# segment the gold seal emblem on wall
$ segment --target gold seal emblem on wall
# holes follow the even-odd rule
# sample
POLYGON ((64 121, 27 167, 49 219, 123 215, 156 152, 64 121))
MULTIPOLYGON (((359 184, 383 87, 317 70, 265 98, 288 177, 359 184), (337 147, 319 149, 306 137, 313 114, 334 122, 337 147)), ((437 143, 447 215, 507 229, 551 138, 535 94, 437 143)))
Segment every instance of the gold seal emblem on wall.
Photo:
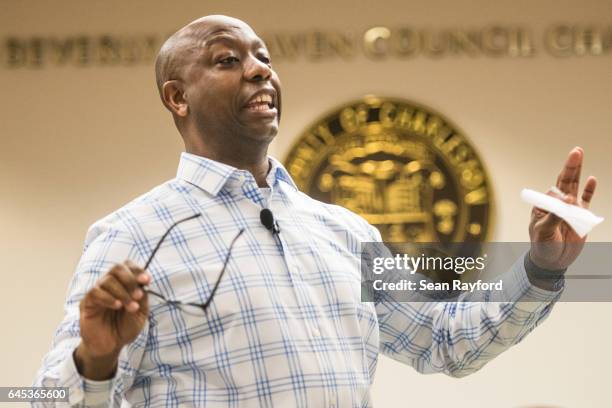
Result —
POLYGON ((316 199, 343 206, 360 215, 379 229, 386 242, 454 242, 485 241, 490 230, 492 194, 490 182, 481 159, 465 135, 445 118, 428 108, 400 99, 368 96, 363 99, 341 106, 312 125, 299 137, 286 158, 286 167, 300 189, 316 199))

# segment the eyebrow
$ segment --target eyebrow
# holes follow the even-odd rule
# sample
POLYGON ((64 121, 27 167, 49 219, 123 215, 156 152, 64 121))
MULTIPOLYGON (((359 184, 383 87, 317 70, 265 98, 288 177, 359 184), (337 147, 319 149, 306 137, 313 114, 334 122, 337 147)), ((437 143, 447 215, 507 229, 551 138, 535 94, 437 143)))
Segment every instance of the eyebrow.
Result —
MULTIPOLYGON (((224 32, 219 34, 212 34, 208 39, 204 40, 203 45, 205 47, 209 47, 218 42, 224 42, 229 43, 233 45, 239 42, 227 32, 224 32)), ((258 38, 253 41, 251 45, 256 45, 260 47, 266 48, 264 42, 258 38)))

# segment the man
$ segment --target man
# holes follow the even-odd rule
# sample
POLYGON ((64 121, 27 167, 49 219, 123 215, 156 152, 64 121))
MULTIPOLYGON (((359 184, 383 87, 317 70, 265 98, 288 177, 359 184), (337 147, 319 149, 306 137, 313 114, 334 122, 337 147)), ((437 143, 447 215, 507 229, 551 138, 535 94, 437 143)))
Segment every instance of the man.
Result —
MULTIPOLYGON (((548 315, 563 286, 562 271, 578 256, 583 240, 556 216, 534 209, 529 229, 532 242, 556 243, 557 254, 535 246, 511 271, 518 283, 516 299, 505 303, 404 303, 360 301, 360 242, 380 240, 380 234, 361 218, 340 207, 320 203, 299 192, 281 164, 266 155, 269 144, 277 133, 281 109, 281 87, 264 44, 243 21, 223 16, 209 16, 194 21, 174 34, 163 46, 156 61, 157 84, 163 103, 171 113, 185 144, 176 178, 158 187, 93 225, 86 239, 85 250, 70 287, 65 316, 36 380, 36 385, 69 387, 70 405, 105 406, 308 407, 371 407, 369 391, 380 351, 423 372, 442 372, 456 377, 472 373, 527 334, 548 315), (559 270, 553 280, 540 277, 551 269, 559 270), (273 212, 262 217, 264 207, 273 212)), ((567 201, 587 208, 595 188, 595 178, 588 178, 580 203, 577 199, 583 150, 573 148, 556 183, 567 201)))

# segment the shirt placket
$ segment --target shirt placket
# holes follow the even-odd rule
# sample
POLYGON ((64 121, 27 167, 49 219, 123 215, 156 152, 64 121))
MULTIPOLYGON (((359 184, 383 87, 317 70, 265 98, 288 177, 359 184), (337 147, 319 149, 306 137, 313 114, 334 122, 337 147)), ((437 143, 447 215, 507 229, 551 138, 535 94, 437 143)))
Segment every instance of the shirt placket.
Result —
MULTIPOLYGON (((291 249, 290 243, 287 239, 287 234, 283 235, 283 228, 281 223, 280 228, 281 232, 277 236, 282 249, 283 255, 290 278, 293 285, 297 305, 305 314, 303 321, 303 327, 313 345, 314 354, 319 372, 324 377, 329 376, 333 377, 334 373, 334 367, 330 365, 330 361, 326 357, 325 344, 322 337, 321 328, 319 324, 320 316, 320 305, 316 304, 313 300, 318 298, 311 288, 304 279, 305 273, 298 258, 291 249)), ((314 405, 334 408, 338 406, 338 395, 334 385, 335 382, 333 378, 326 378, 329 383, 324 388, 324 392, 320 395, 316 395, 316 400, 311 401, 314 405)), ((272 211, 282 217, 283 211, 288 210, 285 206, 284 201, 278 196, 282 194, 282 189, 279 188, 276 197, 273 193, 270 197, 270 207, 272 211)))
MULTIPOLYGON (((312 290, 304 280, 299 260, 292 251, 290 243, 285 235, 283 235, 282 214, 285 207, 283 200, 278 195, 283 193, 277 182, 270 183, 271 192, 267 203, 255 181, 250 174, 246 175, 240 174, 238 178, 242 193, 246 198, 261 209, 266 208, 271 209, 276 221, 280 221, 280 233, 273 235, 285 265, 295 298, 295 303, 303 314, 302 329, 308 336, 313 345, 313 350, 323 350, 325 346, 322 341, 320 328, 318 322, 319 306, 311 302, 314 297, 310 292, 312 290)), ((335 390, 326 387, 325 394, 317 396, 317 405, 324 401, 324 406, 336 407, 337 397, 335 390)), ((324 352, 314 351, 319 373, 325 368, 327 372, 333 374, 333 369, 325 359, 324 352)))

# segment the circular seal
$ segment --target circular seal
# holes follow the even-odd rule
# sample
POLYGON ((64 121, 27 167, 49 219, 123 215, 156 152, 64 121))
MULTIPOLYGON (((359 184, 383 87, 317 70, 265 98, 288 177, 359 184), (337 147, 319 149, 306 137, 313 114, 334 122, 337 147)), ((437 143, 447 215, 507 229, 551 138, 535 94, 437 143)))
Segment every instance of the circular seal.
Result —
POLYGON ((313 124, 299 137, 285 160, 286 167, 300 189, 316 199, 343 206, 360 215, 379 229, 385 242, 478 242, 486 240, 490 229, 492 214, 492 194, 491 185, 481 159, 465 135, 444 117, 430 109, 401 99, 368 96, 340 107, 313 124))

